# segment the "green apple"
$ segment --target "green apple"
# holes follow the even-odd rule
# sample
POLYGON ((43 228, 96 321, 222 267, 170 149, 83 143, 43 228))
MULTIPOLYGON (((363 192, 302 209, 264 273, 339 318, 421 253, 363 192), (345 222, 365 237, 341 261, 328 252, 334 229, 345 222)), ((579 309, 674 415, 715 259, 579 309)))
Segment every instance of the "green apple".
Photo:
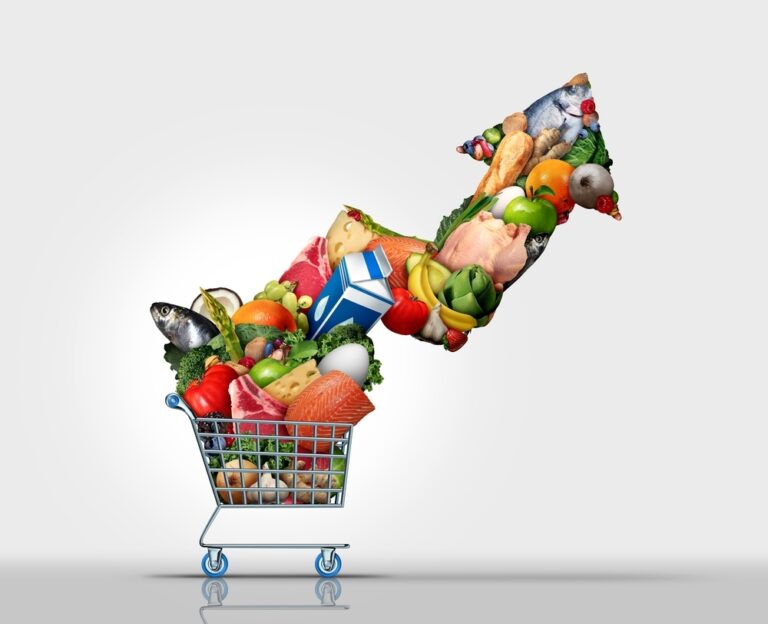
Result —
POLYGON ((286 365, 272 358, 268 357, 259 361, 250 369, 249 374, 251 378, 259 387, 263 388, 292 370, 292 367, 286 365))
POLYGON ((504 210, 503 219, 505 224, 513 223, 517 225, 525 223, 531 226, 530 236, 535 236, 539 234, 551 234, 555 229, 557 222, 557 212, 553 204, 547 200, 539 198, 529 199, 525 197, 518 197, 511 200, 504 210))

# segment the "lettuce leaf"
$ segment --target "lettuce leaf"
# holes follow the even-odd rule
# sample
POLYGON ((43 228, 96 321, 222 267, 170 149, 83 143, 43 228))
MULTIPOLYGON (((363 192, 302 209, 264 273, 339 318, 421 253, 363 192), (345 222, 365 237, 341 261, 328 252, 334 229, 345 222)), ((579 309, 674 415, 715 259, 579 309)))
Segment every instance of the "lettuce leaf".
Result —
POLYGON ((594 133, 590 130, 587 130, 587 136, 576 140, 571 149, 562 159, 563 160, 574 167, 591 162, 591 160, 597 149, 597 140, 594 133))

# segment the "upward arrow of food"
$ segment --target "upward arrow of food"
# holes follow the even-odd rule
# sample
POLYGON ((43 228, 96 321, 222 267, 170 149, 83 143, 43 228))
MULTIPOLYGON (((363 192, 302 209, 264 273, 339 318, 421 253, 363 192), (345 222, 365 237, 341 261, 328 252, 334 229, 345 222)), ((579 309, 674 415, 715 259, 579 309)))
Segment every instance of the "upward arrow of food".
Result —
MULTIPOLYGON (((458 146, 456 150, 488 166, 475 191, 441 221, 432 239, 406 236, 381 225, 359 208, 344 206, 324 237, 314 236, 285 271, 245 304, 235 292, 226 288, 202 289, 189 308, 161 302, 151 305, 154 322, 167 339, 166 358, 176 372, 177 391, 197 417, 357 424, 374 407, 364 392, 383 380, 368 331, 380 319, 389 330, 455 351, 465 346, 471 332, 490 324, 506 290, 522 276, 542 254, 557 228, 567 223, 575 204, 621 220, 608 157, 588 77, 582 74, 458 146)), ((224 429, 205 438, 221 452, 233 442, 224 429)), ((276 432, 273 424, 271 435, 302 436, 301 427, 284 427, 276 432)), ((324 435, 333 437, 330 426, 324 435)))

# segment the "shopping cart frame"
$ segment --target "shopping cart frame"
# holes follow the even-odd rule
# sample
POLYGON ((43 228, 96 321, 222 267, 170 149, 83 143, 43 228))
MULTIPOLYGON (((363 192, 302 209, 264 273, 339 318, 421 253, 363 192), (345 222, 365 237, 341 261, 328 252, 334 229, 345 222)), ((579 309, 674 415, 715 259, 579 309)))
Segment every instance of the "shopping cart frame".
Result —
MULTIPOLYGON (((202 569, 208 577, 222 577, 228 569, 228 561, 222 550, 226 548, 280 549, 319 549, 320 553, 315 560, 315 569, 320 576, 333 577, 339 573, 341 566, 341 559, 335 550, 350 548, 350 543, 270 543, 208 542, 204 539, 222 508, 317 508, 316 504, 295 504, 291 505, 279 504, 235 504, 223 502, 217 492, 223 490, 238 490, 242 488, 218 488, 213 480, 207 458, 209 452, 204 449, 200 441, 197 425, 198 421, 191 409, 177 393, 169 393, 165 398, 165 406, 182 412, 187 416, 197 440, 201 458, 208 476, 216 507, 205 526, 199 538, 199 545, 207 550, 202 561, 202 569)), ((345 428, 344 438, 346 446, 344 468, 344 484, 338 493, 340 497, 339 501, 332 504, 331 507, 343 507, 347 483, 351 448, 352 427, 345 428)), ((277 421, 248 421, 257 424, 272 423, 277 421)), ((237 472, 237 469, 227 469, 227 472, 237 472)), ((322 471, 308 470, 313 473, 322 471)), ((295 421, 283 421, 290 424, 295 421)))

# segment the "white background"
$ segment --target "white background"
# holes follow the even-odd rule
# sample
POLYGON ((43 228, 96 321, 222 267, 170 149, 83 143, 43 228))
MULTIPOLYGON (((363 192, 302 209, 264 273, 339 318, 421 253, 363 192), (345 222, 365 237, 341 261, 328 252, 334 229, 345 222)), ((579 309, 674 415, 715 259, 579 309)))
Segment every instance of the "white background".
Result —
MULTIPOLYGON (((485 167, 455 153, 454 147, 583 71, 589 72, 621 199, 622 223, 577 208, 535 267, 508 291, 490 327, 473 332, 467 347, 454 355, 376 327, 372 332, 386 381, 370 395, 377 409, 356 428, 347 507, 333 512, 248 510, 244 532, 256 542, 284 534, 300 542, 316 534, 352 542, 345 569, 381 569, 389 565, 485 567, 512 561, 736 560, 768 557, 765 283, 765 80, 756 60, 765 55, 758 21, 733 3, 726 8, 561 3, 448 6, 342 3, 168 3, 23 3, 0 10, 0 183, 3 346, 2 559, 146 561, 197 571, 197 536, 214 505, 188 423, 162 405, 174 379, 162 357, 164 340, 149 318, 149 304, 158 300, 188 305, 199 287, 229 286, 247 299, 280 274, 311 235, 324 234, 343 203, 360 207, 393 229, 430 238, 442 216, 473 191, 485 167)), ((246 569, 273 570, 292 565, 293 554, 271 553, 241 563, 246 569)))

